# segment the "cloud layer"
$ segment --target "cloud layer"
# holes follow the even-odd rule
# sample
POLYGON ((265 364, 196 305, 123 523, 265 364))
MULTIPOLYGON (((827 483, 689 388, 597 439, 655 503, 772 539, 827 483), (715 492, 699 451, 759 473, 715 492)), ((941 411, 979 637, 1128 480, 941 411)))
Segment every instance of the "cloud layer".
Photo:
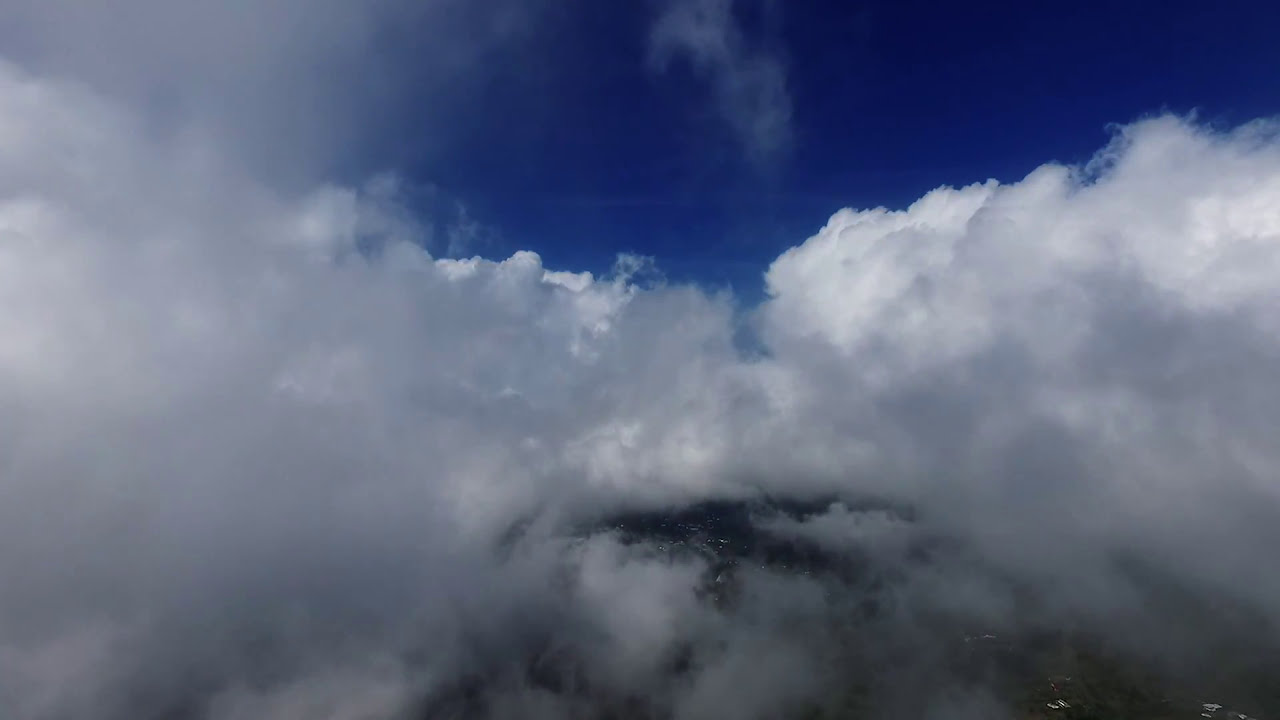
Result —
MULTIPOLYGON (((390 180, 283 190, 222 149, 228 135, 198 125, 159 135, 129 93, 0 64, 0 486, 0 703, 18 719, 171 717, 357 720, 434 712, 553 718, 641 701, 672 717, 769 717, 797 702, 823 702, 844 668, 933 647, 928 619, 941 614, 988 627, 1058 621, 1152 637, 1183 616, 1153 606, 1152 577, 1196 602, 1234 608, 1270 643, 1280 620, 1280 580, 1267 570, 1268 551, 1280 540, 1280 458, 1273 438, 1280 407, 1280 142, 1272 121, 1220 132, 1168 115, 1125 125, 1086 167, 1043 166, 1019 181, 936 189, 905 210, 845 210, 767 269, 768 299, 757 309, 736 308, 734 298, 653 280, 643 259, 623 258, 609 277, 549 269, 530 251, 501 260, 433 258, 421 245, 428 219, 407 211, 390 180), (744 566, 731 607, 707 599, 708 560, 633 541, 598 525, 621 512, 758 496, 842 501, 820 514, 760 521, 760 530, 876 567, 891 588, 744 566), (829 629, 868 596, 891 608, 838 644, 829 629)), ((709 62, 721 75, 741 59, 730 36, 711 31, 709 62)), ((700 28, 728 4, 700 4, 690 27, 700 28)))

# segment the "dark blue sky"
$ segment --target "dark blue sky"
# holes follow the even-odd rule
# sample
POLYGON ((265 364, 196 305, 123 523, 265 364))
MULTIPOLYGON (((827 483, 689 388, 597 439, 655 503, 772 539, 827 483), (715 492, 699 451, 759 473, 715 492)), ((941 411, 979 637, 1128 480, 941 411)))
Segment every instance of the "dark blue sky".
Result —
POLYGON ((792 146, 769 163, 751 163, 710 100, 706 80, 684 68, 659 74, 645 61, 657 3, 645 1, 591 2, 579 0, 540 13, 523 42, 457 93, 456 121, 426 149, 407 140, 397 148, 398 169, 416 181, 436 184, 468 206, 471 216, 491 229, 497 239, 475 250, 494 257, 519 247, 537 250, 552 267, 604 269, 621 250, 655 256, 669 277, 732 285, 747 296, 759 292, 759 274, 779 251, 806 238, 841 206, 903 206, 933 187, 987 179, 1015 180, 1045 161, 1081 162, 1107 141, 1106 125, 1166 110, 1199 113, 1202 120, 1227 125, 1280 112, 1280 11, 1267 2, 943 3, 908 1, 737 3, 737 21, 750 45, 783 61, 792 109, 792 146))

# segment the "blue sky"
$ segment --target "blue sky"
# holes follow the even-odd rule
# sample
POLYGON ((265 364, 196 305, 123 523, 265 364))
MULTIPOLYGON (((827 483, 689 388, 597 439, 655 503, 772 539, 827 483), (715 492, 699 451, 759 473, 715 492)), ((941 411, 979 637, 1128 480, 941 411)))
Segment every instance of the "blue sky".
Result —
POLYGON ((1280 13, 1262 2, 1166 2, 1154 13, 1146 3, 737 2, 732 17, 747 49, 780 64, 791 109, 789 146, 761 164, 749 158, 714 105, 709 80, 678 61, 659 72, 649 60, 653 28, 661 3, 628 1, 577 4, 531 13, 523 36, 459 88, 449 122, 428 141, 414 134, 415 120, 437 113, 436 104, 405 105, 403 130, 377 158, 414 182, 432 184, 462 203, 491 239, 473 249, 494 257, 516 248, 534 248, 553 266, 606 268, 619 251, 653 255, 669 277, 732 285, 743 295, 759 293, 759 274, 778 251, 806 239, 839 207, 903 206, 930 188, 994 178, 1014 181, 1045 161, 1081 162, 1107 141, 1107 126, 1162 111, 1197 112, 1203 122, 1231 124, 1280 112, 1280 47, 1273 35, 1280 13))

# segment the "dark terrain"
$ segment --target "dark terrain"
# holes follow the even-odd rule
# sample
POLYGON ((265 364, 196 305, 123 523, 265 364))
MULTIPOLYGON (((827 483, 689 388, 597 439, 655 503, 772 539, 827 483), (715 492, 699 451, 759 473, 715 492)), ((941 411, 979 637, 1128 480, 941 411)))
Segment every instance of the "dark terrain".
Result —
MULTIPOLYGON (((1280 654, 1264 640, 1233 645, 1231 637, 1209 648, 1201 658, 1172 660, 1084 627, 1052 627, 1031 613, 1001 629, 976 626, 969 618, 941 613, 909 613, 897 603, 895 589, 912 570, 964 555, 942 539, 920 534, 891 566, 856 548, 833 552, 807 540, 763 530, 775 519, 805 520, 827 510, 831 498, 807 501, 708 502, 685 508, 627 513, 582 525, 580 534, 611 533, 624 543, 673 560, 697 558, 705 563, 700 597, 720 612, 732 615, 740 601, 742 572, 758 571, 808 576, 826 587, 836 609, 801 629, 822 638, 815 647, 827 660, 823 695, 777 717, 816 720, 843 718, 937 718, 1004 717, 1024 719, 1108 720, 1235 720, 1280 718, 1280 654)), ((425 704, 422 719, 506 717, 492 696, 515 683, 561 699, 569 717, 617 720, 656 720, 673 716, 667 705, 650 697, 620 696, 593 684, 591 669, 571 650, 549 639, 532 650, 514 682, 509 668, 471 677, 425 704)), ((674 686, 684 681, 695 664, 693 647, 673 652, 666 679, 674 686)), ((882 512, 908 523, 916 520, 910 509, 879 502, 845 503, 850 509, 882 512)), ((1034 593, 1027 591, 1027 606, 1035 606, 1034 593)))

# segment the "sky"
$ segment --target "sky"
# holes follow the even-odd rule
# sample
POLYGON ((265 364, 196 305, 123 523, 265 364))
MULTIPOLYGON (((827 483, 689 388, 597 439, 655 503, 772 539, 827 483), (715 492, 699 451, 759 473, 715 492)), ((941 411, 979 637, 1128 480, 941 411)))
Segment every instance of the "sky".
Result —
POLYGON ((1219 647, 1244 660, 1280 649, 1280 578, 1268 571, 1280 524, 1280 141, 1270 12, 1257 4, 1066 15, 1021 9, 673 0, 626 4, 437 0, 230 0, 222 2, 17 0, 0 5, 0 666, 0 706, 15 719, 381 720, 447 716, 438 703, 469 696, 472 718, 592 717, 622 705, 674 719, 775 717, 795 709, 833 709, 853 673, 870 669, 884 717, 1008 717, 992 690, 949 672, 936 651, 964 632, 1073 627, 1180 673, 1205 669, 1219 647), (749 518, 754 531, 820 547, 860 573, 806 576, 749 563, 735 571, 736 601, 709 603, 712 562, 615 531, 618 515, 765 498, 818 504, 810 515, 749 518))
POLYGON ((1275 14, 1265 3, 1232 3, 1227 10, 1190 2, 1163 3, 1159 14, 1133 3, 985 3, 974 5, 909 2, 737 3, 730 14, 743 54, 773 64, 782 79, 774 103, 787 109, 787 121, 774 130, 783 144, 766 159, 752 155, 707 95, 713 81, 679 61, 656 73, 651 61, 653 3, 623 2, 551 10, 530 20, 540 38, 531 41, 519 70, 492 78, 476 99, 475 115, 438 155, 427 153, 408 172, 454 190, 503 240, 566 263, 603 267, 618 250, 656 256, 670 273, 686 278, 731 283, 742 293, 759 291, 758 268, 800 236, 811 234, 831 206, 901 206, 939 184, 1018 179, 1048 159, 1083 163, 1107 137, 1107 127, 1160 112, 1198 112, 1205 122, 1232 124, 1275 113, 1278 99, 1272 76, 1280 55, 1267 33, 1275 14), (741 259, 734 267, 722 262, 727 251, 741 259))

